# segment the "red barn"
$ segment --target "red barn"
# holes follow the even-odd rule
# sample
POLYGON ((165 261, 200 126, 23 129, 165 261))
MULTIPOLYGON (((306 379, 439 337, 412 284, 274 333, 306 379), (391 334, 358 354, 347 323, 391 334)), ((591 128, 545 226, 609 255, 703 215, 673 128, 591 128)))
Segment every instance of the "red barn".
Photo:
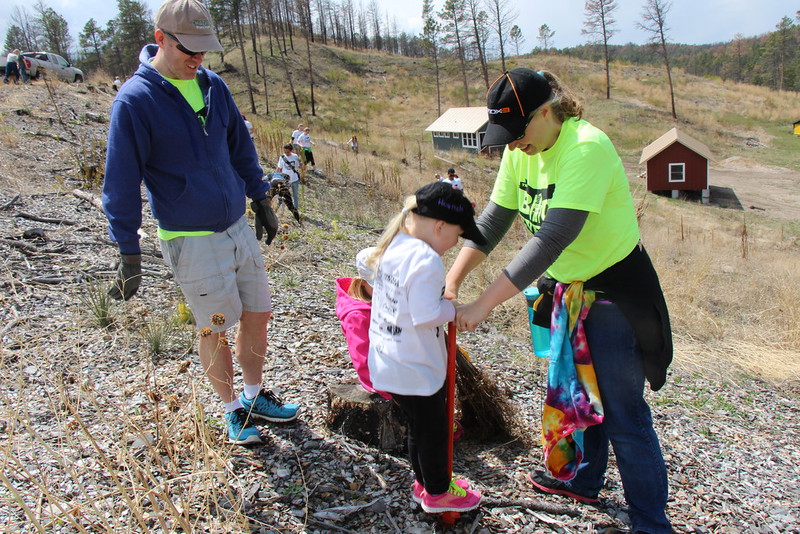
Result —
POLYGON ((681 191, 700 192, 702 203, 709 203, 708 165, 711 154, 709 148, 701 142, 674 128, 644 148, 639 164, 646 163, 646 186, 648 191, 657 192, 671 192, 671 196, 676 199, 681 191))

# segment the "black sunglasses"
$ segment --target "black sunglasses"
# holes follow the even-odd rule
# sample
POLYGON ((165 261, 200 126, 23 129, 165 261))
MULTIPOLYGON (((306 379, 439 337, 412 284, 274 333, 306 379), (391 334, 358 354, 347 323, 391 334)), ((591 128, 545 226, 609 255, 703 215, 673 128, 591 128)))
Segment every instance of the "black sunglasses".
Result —
POLYGON ((208 51, 201 51, 197 52, 191 51, 184 47, 177 38, 172 34, 168 32, 164 31, 165 36, 166 35, 178 43, 176 47, 179 51, 189 56, 202 55, 206 55, 208 51))
POLYGON ((527 128, 531 122, 538 111, 538 107, 537 110, 536 110, 530 114, 523 128, 522 133, 522 134, 515 138, 514 141, 518 141, 525 137, 527 128))

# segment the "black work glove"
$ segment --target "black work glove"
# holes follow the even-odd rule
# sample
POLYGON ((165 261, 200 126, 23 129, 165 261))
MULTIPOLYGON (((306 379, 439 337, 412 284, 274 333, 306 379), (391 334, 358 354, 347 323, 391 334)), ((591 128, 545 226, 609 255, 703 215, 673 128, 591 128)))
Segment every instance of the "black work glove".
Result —
POLYGON ((136 293, 140 286, 141 280, 141 254, 120 254, 120 260, 118 266, 116 279, 112 284, 107 293, 116 300, 128 300, 136 293))
POLYGON ((276 216, 271 206, 271 201, 268 197, 260 200, 251 202, 251 208, 255 215, 255 230, 257 239, 260 241, 264 235, 264 229, 266 229, 267 236, 265 240, 266 244, 270 245, 277 233, 279 224, 276 216))

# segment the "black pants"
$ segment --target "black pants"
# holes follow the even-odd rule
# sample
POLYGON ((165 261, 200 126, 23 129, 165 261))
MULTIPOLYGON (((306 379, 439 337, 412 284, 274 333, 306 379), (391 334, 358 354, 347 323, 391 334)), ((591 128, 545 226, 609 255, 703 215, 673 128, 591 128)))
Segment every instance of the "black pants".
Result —
POLYGON ((9 76, 15 84, 18 83, 20 77, 18 67, 16 62, 7 62, 4 78, 4 82, 8 83, 9 76))
MULTIPOLYGON (((271 199, 278 197, 279 201, 285 204, 294 217, 299 223, 301 220, 299 212, 294 205, 291 192, 289 188, 284 182, 277 181, 271 183, 271 187, 268 193, 271 199)), ((278 209, 276 205, 274 209, 278 209)))
POLYGON ((435 495, 448 491, 451 475, 447 470, 448 457, 447 459, 448 436, 446 406, 446 384, 438 392, 430 396, 406 396, 392 393, 392 396, 407 417, 408 429, 408 447, 411 464, 416 480, 422 483, 428 493, 435 495))
POLYGON ((311 149, 309 148, 303 148, 303 150, 304 162, 313 166, 315 166, 315 163, 313 153, 311 149))

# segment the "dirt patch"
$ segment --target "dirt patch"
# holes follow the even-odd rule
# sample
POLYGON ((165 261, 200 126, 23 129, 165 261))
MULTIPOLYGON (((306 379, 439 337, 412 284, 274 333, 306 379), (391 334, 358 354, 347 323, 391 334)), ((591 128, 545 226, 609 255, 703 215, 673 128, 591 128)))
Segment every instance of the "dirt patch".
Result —
MULTIPOLYGON (((724 191, 725 195, 718 204, 731 207, 737 205, 729 198, 732 194, 738 202, 739 208, 745 211, 758 211, 779 219, 792 220, 800 219, 800 172, 781 167, 763 165, 749 159, 736 156, 711 164, 709 170, 709 185, 724 191)), ((712 202, 715 202, 714 193, 712 188, 712 202)))

